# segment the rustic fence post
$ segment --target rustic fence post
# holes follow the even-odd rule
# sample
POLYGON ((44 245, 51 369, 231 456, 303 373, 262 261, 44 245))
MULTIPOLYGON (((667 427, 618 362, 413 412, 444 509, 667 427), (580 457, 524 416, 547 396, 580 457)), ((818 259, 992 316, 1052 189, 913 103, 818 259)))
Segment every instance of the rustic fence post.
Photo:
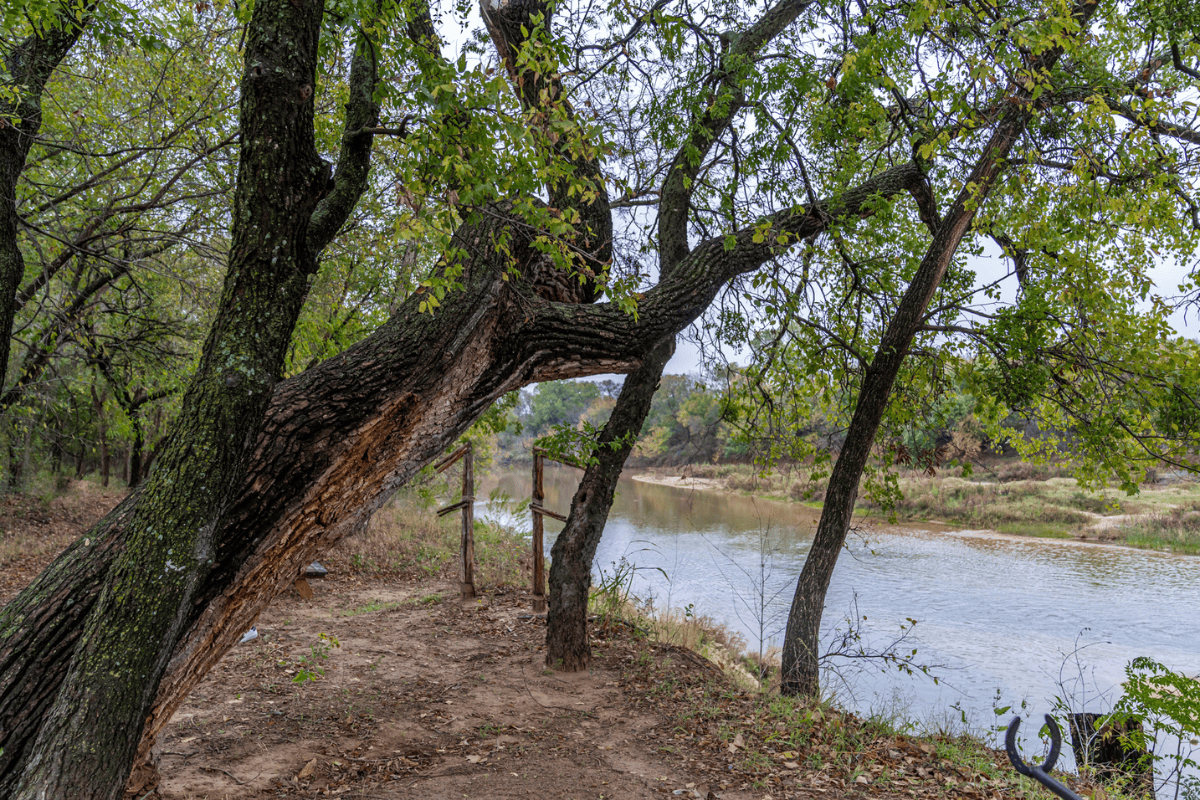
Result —
POLYGON ((437 515, 442 516, 458 509, 462 510, 462 526, 460 546, 461 568, 460 595, 462 599, 470 599, 476 596, 473 570, 474 556, 473 517, 474 495, 473 456, 472 444, 468 442, 437 464, 435 468, 437 473, 443 472, 459 460, 464 460, 462 483, 462 496, 459 502, 438 510, 437 515))
POLYGON ((464 460, 463 481, 463 511, 461 544, 461 577, 460 594, 463 599, 475 598, 476 594, 473 570, 474 560, 474 517, 473 512, 474 500, 473 453, 472 445, 468 443, 464 460))
POLYGON ((543 514, 544 491, 543 486, 544 456, 540 448, 533 448, 533 486, 531 499, 532 525, 533 572, 532 579, 532 608, 535 613, 542 613, 546 611, 544 564, 544 537, 543 514))
POLYGON ((586 469, 583 464, 569 457, 553 455, 542 448, 533 447, 533 486, 530 505, 533 521, 533 612, 538 613, 546 612, 546 598, 543 517, 547 516, 563 523, 567 523, 567 517, 545 508, 544 503, 545 494, 543 486, 544 468, 544 459, 549 458, 562 464, 580 469, 586 469))

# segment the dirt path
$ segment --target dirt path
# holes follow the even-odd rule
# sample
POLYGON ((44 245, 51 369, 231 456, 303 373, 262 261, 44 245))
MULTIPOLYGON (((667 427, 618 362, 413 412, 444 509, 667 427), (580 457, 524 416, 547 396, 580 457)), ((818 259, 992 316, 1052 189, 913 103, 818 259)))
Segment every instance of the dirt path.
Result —
POLYGON ((462 604, 451 582, 367 584, 334 570, 307 601, 294 592, 277 600, 257 621, 258 639, 237 646, 205 679, 173 720, 162 745, 160 800, 345 797, 426 800, 457 798, 561 798, 568 800, 675 797, 726 800, 949 798, 985 800, 1013 797, 1016 777, 1001 754, 985 750, 965 763, 949 739, 942 743, 881 732, 829 710, 780 717, 754 695, 737 691, 714 665, 688 650, 646 640, 626 624, 593 625, 594 665, 587 673, 565 674, 543 669, 544 621, 528 613, 528 596, 512 592, 462 604))
POLYGON ((630 642, 601 642, 593 670, 572 676, 543 670, 544 621, 530 616, 518 596, 498 596, 467 604, 439 598, 455 590, 451 583, 404 587, 366 586, 335 577, 314 584, 316 596, 309 602, 294 594, 276 601, 257 623, 260 638, 238 646, 214 669, 173 720, 162 749, 162 798, 315 797, 340 794, 377 798, 633 798, 671 796, 745 798, 763 795, 707 783, 656 751, 670 733, 660 716, 635 708, 622 689, 629 663, 644 650, 630 642), (305 669, 316 679, 293 682, 305 669))

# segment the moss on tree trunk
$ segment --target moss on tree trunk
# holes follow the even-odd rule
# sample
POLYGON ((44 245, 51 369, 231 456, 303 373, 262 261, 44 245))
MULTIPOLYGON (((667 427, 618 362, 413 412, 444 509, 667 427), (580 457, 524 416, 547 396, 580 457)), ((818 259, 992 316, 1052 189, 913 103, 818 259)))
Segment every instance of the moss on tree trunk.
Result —
POLYGON ((317 156, 313 143, 313 87, 322 9, 320 3, 266 3, 257 5, 248 30, 246 67, 241 86, 242 144, 229 265, 219 310, 159 467, 128 509, 121 549, 87 618, 56 696, 25 753, 11 797, 117 797, 122 790, 159 683, 180 636, 185 632, 194 596, 213 564, 215 533, 244 476, 246 448, 252 444, 283 365, 284 354, 317 261, 308 244, 307 223, 329 181, 328 168, 317 156))

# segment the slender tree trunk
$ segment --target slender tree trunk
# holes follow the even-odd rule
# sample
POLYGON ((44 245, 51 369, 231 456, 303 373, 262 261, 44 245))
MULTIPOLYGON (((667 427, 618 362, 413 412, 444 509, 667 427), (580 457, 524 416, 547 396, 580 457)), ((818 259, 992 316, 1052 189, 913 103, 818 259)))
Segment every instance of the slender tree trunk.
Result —
POLYGON ((149 449, 142 458, 141 471, 142 478, 146 477, 149 473, 154 463, 157 452, 158 445, 149 449))
MULTIPOLYGON (((604 528, 623 466, 643 425, 674 344, 673 340, 658 343, 638 370, 627 377, 589 466, 573 499, 567 523, 553 546, 547 631, 547 666, 566 671, 586 669, 591 656, 586 620, 592 562, 604 528)), ((688 215, 691 187, 706 154, 743 105, 742 90, 733 74, 724 72, 710 108, 693 122, 687 144, 677 153, 663 183, 659 209, 657 246, 661 276, 668 278, 691 253, 688 237, 688 215)), ((775 3, 738 37, 731 59, 750 57, 812 5, 809 1, 775 3)), ((815 212, 810 223, 823 223, 823 217, 815 212)))
POLYGON ((98 418, 99 428, 98 435, 99 441, 101 485, 106 488, 109 486, 111 467, 111 460, 107 435, 107 429, 106 422, 101 414, 98 418))
POLYGON ((124 409, 133 433, 130 455, 130 468, 129 487, 134 488, 142 481, 146 474, 146 466, 144 462, 145 437, 141 414, 141 407, 146 401, 147 395, 144 388, 139 387, 133 395, 125 405, 124 409))
POLYGON ((24 486, 26 467, 28 459, 28 451, 31 445, 32 429, 29 424, 21 424, 14 418, 9 427, 8 450, 8 487, 10 491, 18 491, 24 486))
POLYGON ((140 425, 134 424, 134 439, 130 447, 129 476, 128 486, 132 489, 140 484, 144 476, 143 453, 144 441, 140 425))
POLYGON ((612 413, 592 454, 594 462, 588 466, 573 498, 567 522, 553 545, 549 584, 546 666, 570 672, 585 670, 592 661, 587 620, 592 563, 605 526, 620 474, 648 413, 661 375, 674 350, 673 341, 667 340, 653 349, 640 368, 627 377, 612 413))
POLYGON ((16 431, 12 430, 7 443, 7 456, 8 466, 6 483, 8 491, 19 491, 22 481, 20 452, 16 442, 16 431))
MULTIPOLYGON (((1002 117, 944 221, 935 224, 935 237, 890 322, 864 378, 845 443, 832 470, 818 528, 798 581, 789 615, 781 659, 781 693, 819 697, 819 641, 824 602, 834 568, 849 527, 857 497, 859 483, 896 380, 913 339, 924 324, 925 313, 978 209, 987 197, 1004 167, 1005 159, 1033 114, 1028 91, 1002 117)), ((1053 66, 1063 50, 1056 49, 1043 53, 1029 72, 1034 75, 1053 66)), ((1094 2, 1076 9, 1084 33, 1096 6, 1094 2)))
POLYGON ((18 288, 24 276, 24 262, 17 240, 19 217, 16 202, 16 188, 28 154, 41 126, 41 93, 51 74, 77 40, 95 3, 90 0, 77 7, 66 4, 56 20, 46 22, 47 29, 12 45, 0 53, 9 81, 0 82, 0 119, 18 121, 0 125, 0 388, 6 379, 18 288))

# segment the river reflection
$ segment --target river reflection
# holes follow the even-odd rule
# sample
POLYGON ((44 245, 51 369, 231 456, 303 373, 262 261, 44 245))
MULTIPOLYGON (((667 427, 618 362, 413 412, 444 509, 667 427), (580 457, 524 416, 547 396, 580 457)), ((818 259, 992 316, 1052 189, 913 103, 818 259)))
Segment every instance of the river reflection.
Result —
MULTIPOLYGON (((1127 661, 1145 655, 1193 676, 1200 673, 1200 558, 968 532, 928 531, 880 524, 854 535, 838 563, 827 599, 825 618, 827 636, 856 608, 868 641, 882 645, 894 638, 909 617, 919 621, 913 632, 920 662, 942 664, 941 684, 892 672, 861 672, 843 701, 862 711, 885 709, 897 698, 910 718, 937 720, 959 705, 975 728, 993 725, 996 692, 1002 705, 1018 706, 1023 698, 1039 716, 1063 690, 1087 699, 1121 684, 1127 661), (1077 661, 1068 657, 1081 645, 1086 645, 1077 661)), ((607 572, 623 557, 638 566, 633 593, 662 607, 694 608, 744 635, 751 649, 779 645, 795 582, 810 544, 818 513, 805 507, 719 493, 683 489, 624 479, 594 563, 607 572)), ((547 466, 546 507, 566 513, 580 472, 547 466)), ((513 497, 529 496, 527 475, 506 475, 499 487, 513 497)), ((562 525, 546 519, 550 538, 562 525)), ((1094 710, 1108 710, 1098 699, 1094 710)))

